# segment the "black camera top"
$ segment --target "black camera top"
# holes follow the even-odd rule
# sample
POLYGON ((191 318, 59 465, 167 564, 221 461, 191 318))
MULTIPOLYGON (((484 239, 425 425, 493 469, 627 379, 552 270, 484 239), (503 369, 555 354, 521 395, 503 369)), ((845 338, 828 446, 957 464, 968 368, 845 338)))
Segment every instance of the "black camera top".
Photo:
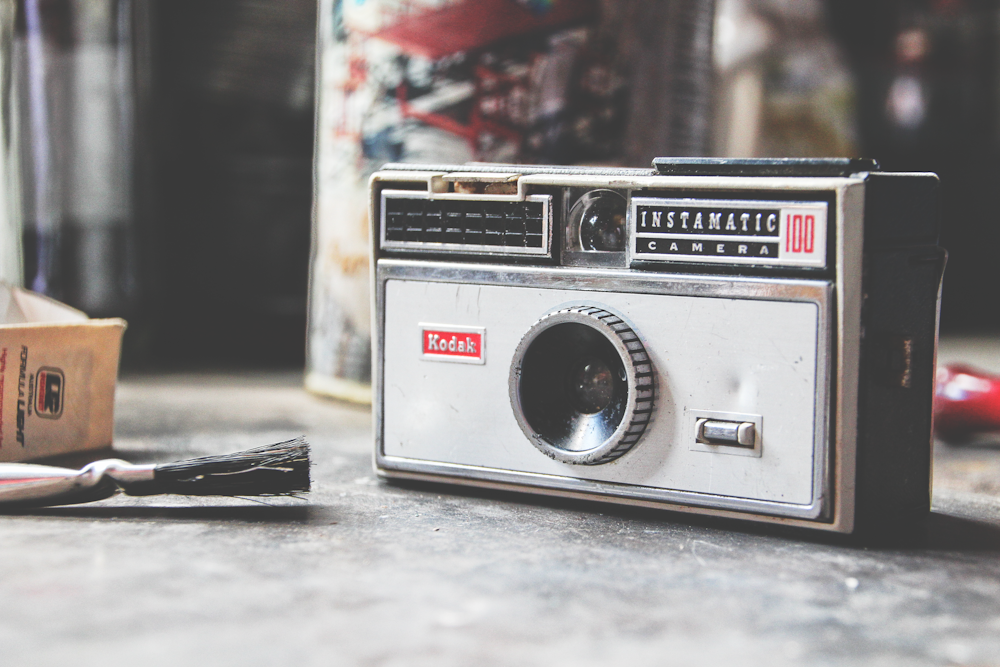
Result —
POLYGON ((652 162, 653 167, 660 175, 694 176, 713 175, 738 176, 790 176, 813 177, 841 177, 863 172, 879 171, 880 167, 876 160, 868 158, 709 158, 657 157, 652 162))

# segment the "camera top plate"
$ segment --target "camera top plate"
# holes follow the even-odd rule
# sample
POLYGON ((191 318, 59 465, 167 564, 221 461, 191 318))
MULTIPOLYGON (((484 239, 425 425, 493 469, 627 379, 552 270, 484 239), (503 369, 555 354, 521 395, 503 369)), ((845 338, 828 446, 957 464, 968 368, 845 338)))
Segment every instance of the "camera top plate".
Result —
POLYGON ((692 158, 662 157, 653 159, 652 166, 660 175, 675 175, 698 176, 702 175, 753 176, 841 177, 859 173, 879 171, 880 167, 876 160, 867 158, 692 158))

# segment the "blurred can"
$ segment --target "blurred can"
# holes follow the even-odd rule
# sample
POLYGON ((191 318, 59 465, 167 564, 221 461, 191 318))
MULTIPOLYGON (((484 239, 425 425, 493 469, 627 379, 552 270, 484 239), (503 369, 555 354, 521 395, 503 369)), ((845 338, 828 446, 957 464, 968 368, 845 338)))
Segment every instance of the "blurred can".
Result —
POLYGON ((13 57, 10 69, 15 101, 3 104, 16 108, 21 195, 19 202, 23 225, 25 283, 33 290, 61 300, 96 316, 126 315, 137 298, 134 260, 133 173, 134 90, 132 46, 133 0, 51 0, 20 0, 2 5, 13 14, 13 57))
POLYGON ((17 8, 14 0, 1 0, 0 5, 0 281, 12 285, 21 285, 23 269, 22 240, 22 222, 19 172, 20 168, 18 134, 18 93, 14 71, 14 43, 16 12, 17 8))

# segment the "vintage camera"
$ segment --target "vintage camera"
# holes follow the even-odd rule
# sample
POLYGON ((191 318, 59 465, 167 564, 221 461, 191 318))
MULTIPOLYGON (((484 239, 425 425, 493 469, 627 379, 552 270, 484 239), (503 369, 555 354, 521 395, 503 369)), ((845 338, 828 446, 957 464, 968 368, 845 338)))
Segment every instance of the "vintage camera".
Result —
POLYGON ((911 525, 929 513, 933 389, 940 287, 946 253, 938 246, 938 178, 932 173, 882 173, 874 161, 857 159, 656 159, 651 170, 503 165, 387 165, 371 177, 375 467, 380 476, 490 487, 757 520, 846 533, 911 525))

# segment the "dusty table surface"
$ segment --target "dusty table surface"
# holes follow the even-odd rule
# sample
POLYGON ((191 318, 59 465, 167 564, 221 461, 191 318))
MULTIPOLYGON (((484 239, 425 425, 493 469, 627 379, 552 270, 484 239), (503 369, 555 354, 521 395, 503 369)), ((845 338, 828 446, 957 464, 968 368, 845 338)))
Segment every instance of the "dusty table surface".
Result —
MULTIPOLYGON (((161 461, 241 449, 306 434, 315 446, 314 491, 305 502, 287 498, 266 505, 240 500, 120 497, 84 506, 47 509, 0 517, 0 597, 0 659, 4 665, 434 665, 846 665, 1000 665, 1000 445, 986 443, 959 449, 940 446, 936 449, 935 508, 925 539, 909 547, 861 547, 822 535, 596 504, 436 487, 397 487, 378 482, 371 471, 369 411, 308 396, 298 374, 140 376, 123 380, 118 395, 116 456, 136 461, 161 461)), ((982 358, 947 340, 940 356, 1000 365, 1000 344, 986 345, 982 358)))

